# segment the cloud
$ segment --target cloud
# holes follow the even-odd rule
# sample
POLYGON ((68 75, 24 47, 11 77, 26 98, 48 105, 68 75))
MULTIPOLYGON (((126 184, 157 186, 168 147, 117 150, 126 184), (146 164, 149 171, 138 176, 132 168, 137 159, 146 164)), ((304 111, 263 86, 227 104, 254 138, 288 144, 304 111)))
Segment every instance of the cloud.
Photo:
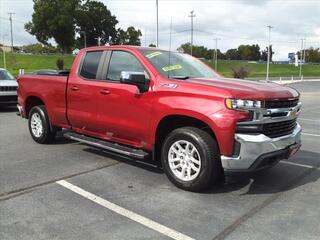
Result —
MULTIPOLYGON (((190 11, 194 9, 196 16, 194 20, 194 43, 200 45, 204 45, 209 48, 214 48, 213 38, 220 38, 219 47, 222 51, 236 47, 240 44, 253 44, 257 43, 264 49, 267 45, 267 25, 273 25, 271 37, 275 52, 275 59, 287 59, 287 53, 298 50, 300 46, 300 38, 306 37, 308 46, 319 47, 320 30, 318 23, 318 16, 320 12, 320 5, 318 0, 297 0, 293 1, 285 0, 192 0, 159 0, 159 17, 160 47, 169 48, 169 37, 171 17, 173 24, 172 47, 176 48, 183 43, 190 41, 190 11)), ((119 21, 119 27, 125 28, 132 25, 140 29, 144 35, 141 40, 143 44, 155 43, 156 37, 156 9, 155 0, 102 0, 119 21)), ((0 34, 9 32, 8 20, 2 19, 8 17, 7 12, 11 11, 16 12, 13 18, 21 20, 14 22, 14 31, 15 41, 19 44, 27 44, 36 40, 23 30, 23 22, 30 21, 33 10, 33 0, 0 0, 0 34)))

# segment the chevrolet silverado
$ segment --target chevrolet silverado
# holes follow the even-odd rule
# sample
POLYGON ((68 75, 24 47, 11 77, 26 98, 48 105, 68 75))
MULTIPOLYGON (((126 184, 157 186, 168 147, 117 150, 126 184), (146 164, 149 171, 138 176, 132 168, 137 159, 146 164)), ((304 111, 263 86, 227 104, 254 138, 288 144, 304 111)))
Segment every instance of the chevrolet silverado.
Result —
POLYGON ((201 61, 186 54, 150 48, 127 46, 104 46, 82 49, 75 59, 69 73, 65 72, 47 75, 24 74, 18 78, 18 106, 21 116, 28 119, 28 124, 31 136, 38 143, 43 144, 52 142, 57 132, 63 130, 64 137, 136 159, 160 160, 163 169, 170 181, 180 188, 191 191, 201 191, 212 185, 228 172, 239 173, 254 172, 271 167, 283 159, 287 159, 299 149, 300 145, 301 126, 296 121, 302 107, 298 92, 292 88, 265 81, 253 81, 230 79, 223 77, 201 61))

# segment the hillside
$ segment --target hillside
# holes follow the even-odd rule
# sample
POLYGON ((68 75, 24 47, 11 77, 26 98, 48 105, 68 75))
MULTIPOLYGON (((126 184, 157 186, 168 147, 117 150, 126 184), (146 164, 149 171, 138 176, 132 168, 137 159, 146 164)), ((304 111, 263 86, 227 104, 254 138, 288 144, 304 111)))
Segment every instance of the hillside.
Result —
MULTIPOLYGON (((14 54, 6 53, 6 60, 7 68, 13 75, 18 75, 19 69, 21 68, 25 69, 25 72, 29 72, 40 69, 56 69, 56 62, 58 58, 62 58, 64 61, 66 70, 70 68, 74 57, 73 55, 34 55, 18 54, 14 54)), ((250 63, 243 61, 237 61, 219 60, 218 65, 218 71, 222 73, 223 75, 228 77, 232 77, 232 69, 237 69, 242 66, 244 66, 249 69, 249 77, 265 77, 266 73, 266 64, 250 63)), ((270 64, 270 77, 292 77, 290 76, 299 77, 299 68, 291 64, 270 64)), ((303 68, 303 75, 305 76, 320 77, 320 65, 306 64, 303 68)), ((3 67, 3 56, 1 52, 0 57, 0 67, 3 67)), ((208 62, 209 65, 212 65, 212 62, 208 62)))

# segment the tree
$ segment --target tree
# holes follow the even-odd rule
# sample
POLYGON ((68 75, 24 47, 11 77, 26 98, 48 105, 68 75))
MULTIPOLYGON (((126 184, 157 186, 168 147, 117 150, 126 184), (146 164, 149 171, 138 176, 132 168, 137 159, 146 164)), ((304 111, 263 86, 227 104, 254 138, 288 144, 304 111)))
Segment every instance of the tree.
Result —
POLYGON ((133 26, 129 26, 126 31, 120 28, 117 30, 117 34, 115 40, 114 38, 113 44, 124 45, 134 45, 139 46, 141 45, 141 41, 140 38, 142 35, 141 31, 138 29, 137 31, 133 26))
POLYGON ((25 24, 26 31, 35 36, 39 42, 44 44, 48 44, 49 39, 53 38, 63 51, 64 52, 71 52, 72 47, 74 46, 75 38, 75 24, 74 19, 75 11, 79 8, 81 0, 67 0, 69 1, 61 0, 50 1, 48 0, 34 0, 34 12, 32 15, 32 21, 25 24))
POLYGON ((320 61, 320 53, 319 48, 315 48, 311 47, 310 48, 306 50, 306 62, 308 62, 319 63, 320 61))
MULTIPOLYGON (((268 48, 267 46, 265 50, 261 52, 261 60, 266 61, 267 61, 268 57, 268 48)), ((272 45, 270 45, 270 62, 272 62, 272 58, 274 53, 272 50, 272 45)))
POLYGON ((247 60, 256 61, 260 60, 261 55, 260 53, 260 49, 259 45, 255 44, 257 45, 240 45, 238 48, 238 54, 241 60, 247 60))
POLYGON ((110 42, 117 37, 117 31, 115 27, 118 22, 115 16, 114 17, 107 8, 102 2, 92 1, 89 0, 79 7, 75 13, 76 30, 79 34, 81 36, 77 38, 77 46, 80 48, 84 46, 84 33, 86 36, 86 40, 87 46, 93 46, 97 45, 97 38, 99 37, 101 38, 100 43, 103 45, 110 42))
POLYGON ((228 49, 226 53, 225 56, 226 54, 226 59, 231 60, 239 60, 240 58, 239 54, 237 49, 229 49, 229 51, 228 49))
POLYGON ((156 47, 156 45, 152 43, 148 45, 150 46, 148 47, 156 47))

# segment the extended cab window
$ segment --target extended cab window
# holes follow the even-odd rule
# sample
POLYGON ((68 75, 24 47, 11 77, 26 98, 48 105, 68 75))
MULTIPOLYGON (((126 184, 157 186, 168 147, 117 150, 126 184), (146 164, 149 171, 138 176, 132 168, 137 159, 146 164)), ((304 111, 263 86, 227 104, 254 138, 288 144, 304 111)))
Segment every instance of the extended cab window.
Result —
POLYGON ((91 52, 87 52, 83 62, 82 65, 82 67, 80 73, 81 76, 87 79, 96 79, 97 72, 100 60, 103 52, 101 51, 93 51, 91 52))
POLYGON ((110 81, 120 81, 121 72, 123 71, 138 72, 145 72, 145 70, 143 66, 136 58, 136 57, 129 53, 124 51, 113 51, 109 65, 108 71, 106 79, 110 81))

